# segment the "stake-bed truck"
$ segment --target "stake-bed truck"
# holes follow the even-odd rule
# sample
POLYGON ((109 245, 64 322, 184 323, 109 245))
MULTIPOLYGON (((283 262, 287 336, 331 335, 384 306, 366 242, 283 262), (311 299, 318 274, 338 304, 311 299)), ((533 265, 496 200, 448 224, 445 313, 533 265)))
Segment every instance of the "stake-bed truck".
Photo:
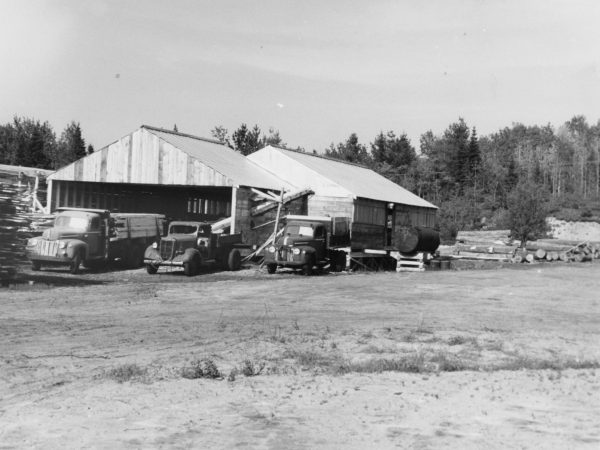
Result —
POLYGON ((243 244, 241 234, 233 234, 213 233, 211 224, 207 222, 183 221, 174 221, 169 224, 168 234, 147 248, 144 255, 144 263, 149 274, 156 274, 160 266, 169 267, 183 268, 185 275, 190 276, 198 274, 203 266, 216 266, 223 269, 233 270, 239 270, 241 265, 241 258, 240 249, 249 247, 243 244))
POLYGON ((31 262, 32 270, 39 270, 44 265, 68 265, 71 273, 75 274, 79 272, 81 264, 91 268, 100 266, 112 260, 120 260, 130 267, 140 267, 143 261, 144 250, 149 243, 158 240, 163 233, 165 216, 156 214, 112 213, 108 210, 73 208, 59 208, 52 228, 45 230, 41 237, 35 237, 28 240, 26 251, 31 262))

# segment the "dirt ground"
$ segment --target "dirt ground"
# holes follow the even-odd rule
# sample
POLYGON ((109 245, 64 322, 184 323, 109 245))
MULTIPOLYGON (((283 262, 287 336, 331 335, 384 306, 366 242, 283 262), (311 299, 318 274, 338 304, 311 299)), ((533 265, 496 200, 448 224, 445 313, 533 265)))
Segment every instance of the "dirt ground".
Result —
POLYGON ((253 266, 236 273, 208 273, 189 279, 177 272, 149 276, 142 270, 69 275, 62 269, 23 274, 28 281, 0 291, 0 448, 255 448, 259 449, 370 448, 530 448, 600 448, 600 262, 584 264, 543 264, 502 269, 398 273, 325 274, 308 278, 291 272, 269 275, 253 266))

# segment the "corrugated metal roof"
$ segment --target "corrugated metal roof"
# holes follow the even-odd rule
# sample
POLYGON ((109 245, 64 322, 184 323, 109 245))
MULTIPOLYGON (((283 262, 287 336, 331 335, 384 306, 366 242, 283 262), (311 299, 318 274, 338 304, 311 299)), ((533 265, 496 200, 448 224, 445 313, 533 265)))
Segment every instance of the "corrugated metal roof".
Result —
POLYGON ((279 190, 283 188, 290 189, 290 185, 264 169, 237 152, 217 141, 153 127, 142 125, 145 129, 218 172, 229 178, 238 186, 247 186, 279 190))
POLYGON ((270 146, 274 149, 281 152, 290 158, 307 167, 351 192, 354 196, 369 199, 430 208, 438 208, 432 204, 368 168, 354 164, 298 151, 270 146))

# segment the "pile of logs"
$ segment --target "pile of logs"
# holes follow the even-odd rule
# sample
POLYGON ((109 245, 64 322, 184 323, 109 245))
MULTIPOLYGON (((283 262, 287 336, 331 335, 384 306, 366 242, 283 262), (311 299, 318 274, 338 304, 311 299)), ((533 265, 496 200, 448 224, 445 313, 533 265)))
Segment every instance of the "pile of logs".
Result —
POLYGON ((528 241, 525 247, 521 248, 520 242, 511 240, 509 230, 498 230, 494 231, 477 231, 459 232, 456 244, 449 253, 456 259, 475 259, 517 263, 525 262, 529 263, 546 261, 585 262, 600 258, 600 242, 583 242, 553 239, 542 239, 535 241, 528 241))

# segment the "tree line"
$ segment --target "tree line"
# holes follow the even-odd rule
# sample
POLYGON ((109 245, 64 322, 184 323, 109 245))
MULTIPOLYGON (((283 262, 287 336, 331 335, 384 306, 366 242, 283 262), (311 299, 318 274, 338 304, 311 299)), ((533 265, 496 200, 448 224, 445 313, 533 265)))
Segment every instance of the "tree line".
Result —
MULTIPOLYGON (((458 230, 469 230, 487 227, 512 229, 514 236, 523 241, 546 231, 544 217, 551 212, 566 208, 575 209, 580 208, 577 218, 589 218, 594 214, 588 206, 600 201, 600 122, 590 125, 584 116, 575 116, 557 128, 550 125, 540 126, 528 126, 517 123, 486 136, 478 136, 476 127, 470 127, 462 117, 450 125, 439 135, 430 130, 421 135, 418 152, 405 133, 397 135, 394 131, 379 132, 367 146, 360 142, 356 133, 351 133, 346 140, 323 149, 325 156, 363 165, 433 203, 439 207, 440 231, 444 239, 454 238, 458 230)), ((260 128, 256 125, 252 129, 251 146, 243 139, 230 139, 226 129, 217 126, 213 131, 213 136, 246 155, 261 148, 267 143, 282 145, 279 132, 261 136, 260 128), (274 136, 274 142, 269 142, 269 138, 274 136)), ((244 124, 232 134, 240 138, 248 135, 248 127, 244 124)))
POLYGON ((64 166, 94 151, 93 145, 86 145, 79 122, 71 121, 61 133, 58 139, 50 123, 28 118, 15 116, 12 122, 0 126, 0 164, 12 165, 54 170, 64 166))
MULTIPOLYGON (((361 143, 356 133, 351 133, 347 139, 337 144, 332 143, 321 152, 326 156, 366 166, 439 207, 440 230, 443 238, 451 238, 460 230, 488 227, 516 229, 518 220, 535 214, 519 226, 523 236, 543 232, 543 223, 539 219, 550 210, 581 205, 580 217, 593 216, 587 206, 600 199, 600 122, 590 125, 584 116, 576 116, 556 128, 550 125, 528 126, 517 123, 486 136, 478 136, 476 128, 460 118, 438 135, 430 130, 420 136, 418 152, 405 133, 397 134, 393 131, 381 131, 367 144, 361 143)), ((79 123, 69 122, 58 139, 49 123, 16 116, 11 123, 0 125, 0 164, 18 165, 48 169, 57 169, 93 151, 92 145, 86 146, 79 123)), ((221 126, 213 127, 211 136, 244 155, 251 154, 268 144, 287 147, 278 130, 271 128, 265 133, 256 125, 242 124, 232 132, 221 126)))

